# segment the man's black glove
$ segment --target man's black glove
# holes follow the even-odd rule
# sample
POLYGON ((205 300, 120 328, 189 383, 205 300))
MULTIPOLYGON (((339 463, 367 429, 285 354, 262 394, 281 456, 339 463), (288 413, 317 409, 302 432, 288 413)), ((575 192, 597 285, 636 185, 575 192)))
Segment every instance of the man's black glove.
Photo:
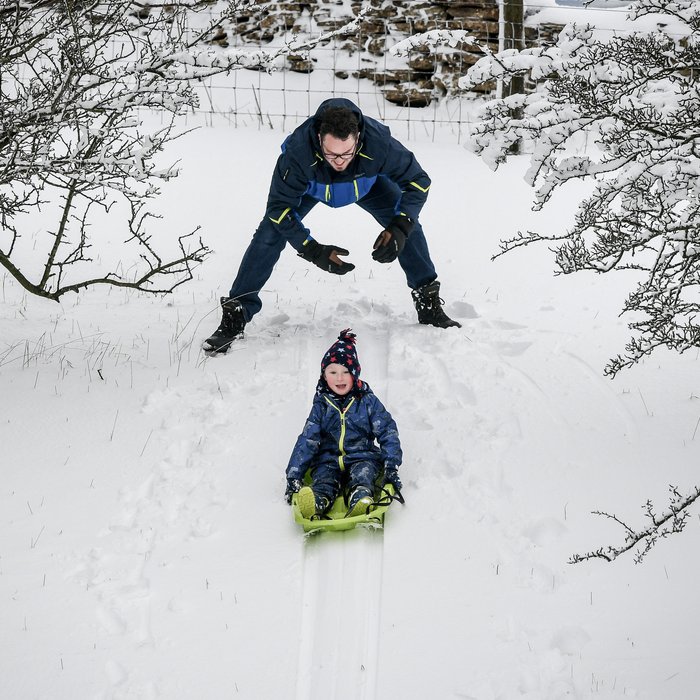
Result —
POLYGON ((285 493, 286 502, 291 505, 292 501, 292 496, 296 493, 302 488, 303 484, 302 480, 298 479, 287 479, 287 485, 285 493))
POLYGON ((345 262, 338 257, 340 255, 348 255, 349 251, 343 248, 337 246, 320 244, 314 240, 309 238, 305 242, 301 251, 297 254, 304 259, 311 262, 324 271, 335 274, 343 275, 349 272, 355 268, 354 264, 345 262))
POLYGON ((403 249, 407 238, 414 226, 414 222, 410 218, 403 216, 395 216, 387 226, 385 230, 380 233, 373 246, 373 251, 372 255, 373 259, 381 263, 386 263, 393 262, 399 255, 403 249))
POLYGON ((394 466, 385 466, 384 479, 385 483, 391 483, 397 493, 402 490, 402 483, 398 474, 397 468, 394 466))

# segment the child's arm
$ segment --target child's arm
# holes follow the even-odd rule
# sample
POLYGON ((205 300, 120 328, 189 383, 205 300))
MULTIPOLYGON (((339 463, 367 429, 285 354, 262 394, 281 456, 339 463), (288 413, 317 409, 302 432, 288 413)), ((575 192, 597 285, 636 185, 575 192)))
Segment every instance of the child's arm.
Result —
POLYGON ((314 401, 313 405, 302 432, 299 436, 293 449, 286 471, 287 480, 302 480, 319 449, 321 436, 321 422, 323 414, 323 407, 319 401, 314 401))
POLYGON ((392 469, 396 470, 402 462, 402 451, 397 427, 396 423, 389 412, 377 397, 372 395, 373 402, 370 407, 370 416, 374 435, 380 446, 383 461, 385 465, 385 469, 392 469))

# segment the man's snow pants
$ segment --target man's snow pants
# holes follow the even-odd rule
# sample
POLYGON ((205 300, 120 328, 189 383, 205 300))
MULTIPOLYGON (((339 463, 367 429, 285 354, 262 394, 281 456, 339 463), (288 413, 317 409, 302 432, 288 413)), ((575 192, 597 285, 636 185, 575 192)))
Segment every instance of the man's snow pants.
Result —
MULTIPOLYGON (((248 322, 262 308, 260 292, 268 280, 287 241, 281 236, 271 221, 265 218, 258 227, 241 261, 237 275, 228 296, 236 299, 242 304, 245 317, 248 322)), ((422 227, 417 221, 398 260, 406 276, 408 287, 415 289, 431 282, 437 278, 422 227)), ((387 178, 379 177, 366 196, 355 203, 372 215, 381 227, 386 227, 395 215, 396 207, 401 195, 399 187, 387 178)), ((305 194, 297 210, 300 220, 304 218, 319 201, 305 194)), ((367 246, 367 255, 370 251, 369 247, 374 241, 374 236, 367 246)), ((326 242, 325 236, 321 243, 333 243, 332 239, 326 242)))

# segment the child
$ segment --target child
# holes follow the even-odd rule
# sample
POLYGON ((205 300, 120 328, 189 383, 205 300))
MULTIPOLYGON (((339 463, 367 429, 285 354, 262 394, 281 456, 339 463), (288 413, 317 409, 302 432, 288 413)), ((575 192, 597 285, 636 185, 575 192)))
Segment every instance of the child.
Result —
POLYGON ((287 480, 286 498, 289 504, 293 494, 298 492, 297 503, 304 518, 325 514, 345 485, 348 495, 348 517, 365 513, 374 501, 375 483, 382 472, 385 483, 391 483, 398 492, 402 487, 397 470, 403 458, 396 423, 368 385, 360 379, 360 369, 355 346, 355 335, 346 328, 324 355, 321 364, 321 373, 310 414, 293 450, 286 472, 287 480), (304 486, 303 477, 310 470, 311 486, 304 486))

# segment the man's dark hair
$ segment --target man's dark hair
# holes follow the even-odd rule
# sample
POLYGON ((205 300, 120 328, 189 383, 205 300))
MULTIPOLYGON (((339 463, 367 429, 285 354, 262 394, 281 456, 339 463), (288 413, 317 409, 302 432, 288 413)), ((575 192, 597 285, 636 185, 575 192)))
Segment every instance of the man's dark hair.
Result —
POLYGON ((359 132, 359 124, 356 115, 349 109, 345 107, 327 107, 321 114, 319 128, 319 134, 321 139, 328 134, 338 139, 344 140, 351 136, 353 136, 359 132))

